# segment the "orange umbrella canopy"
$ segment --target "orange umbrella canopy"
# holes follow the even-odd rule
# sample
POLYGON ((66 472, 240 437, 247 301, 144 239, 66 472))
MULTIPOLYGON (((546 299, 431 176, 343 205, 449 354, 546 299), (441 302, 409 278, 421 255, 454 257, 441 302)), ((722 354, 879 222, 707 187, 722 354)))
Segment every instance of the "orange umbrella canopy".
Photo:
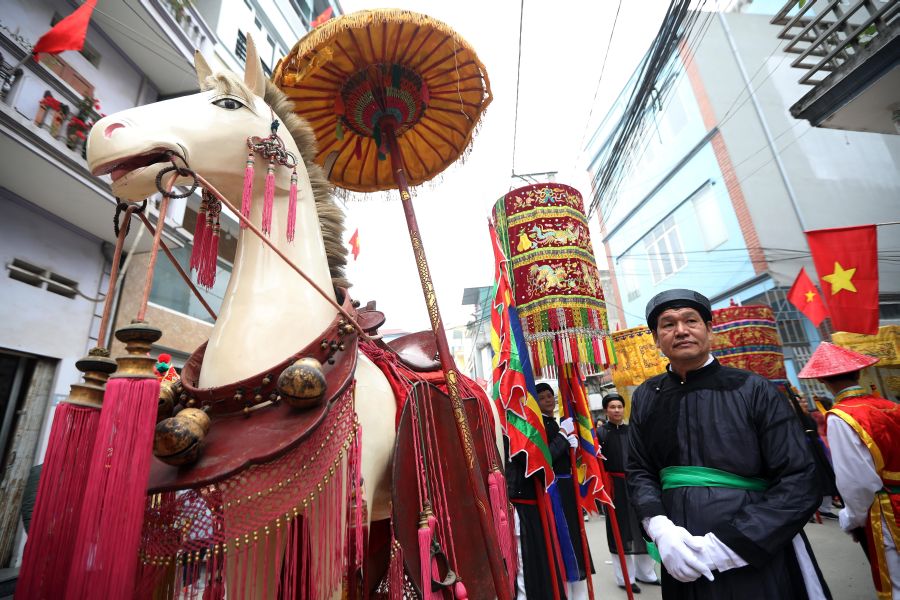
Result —
POLYGON ((396 188, 383 129, 390 126, 395 132, 410 186, 432 179, 460 157, 470 145, 477 123, 492 99, 489 80, 484 67, 469 44, 445 24, 425 15, 397 9, 379 9, 348 14, 329 21, 310 32, 277 64, 272 80, 295 102, 295 112, 311 123, 320 146, 316 161, 325 168, 330 180, 337 186, 361 193, 396 188))

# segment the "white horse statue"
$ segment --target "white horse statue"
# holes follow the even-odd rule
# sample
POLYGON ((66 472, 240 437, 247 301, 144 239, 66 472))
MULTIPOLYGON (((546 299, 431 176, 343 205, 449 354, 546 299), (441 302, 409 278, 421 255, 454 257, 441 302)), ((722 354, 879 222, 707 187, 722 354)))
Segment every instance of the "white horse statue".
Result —
MULTIPOLYGON (((241 199, 248 137, 268 135, 273 118, 281 121, 285 149, 298 158, 298 186, 294 242, 285 238, 289 209, 290 169, 276 168, 271 242, 336 302, 334 287, 347 288, 343 275, 347 251, 342 239, 343 214, 331 197, 331 188, 321 168, 314 163, 316 143, 310 126, 292 112, 292 102, 264 76, 254 44, 249 38, 243 82, 228 72, 213 72, 198 52, 195 62, 201 93, 130 109, 104 118, 93 127, 88 144, 88 162, 93 174, 111 174, 114 195, 137 202, 157 192, 157 174, 170 165, 172 156, 207 180, 228 199, 241 199)), ((198 388, 214 388, 231 385, 263 372, 317 340, 325 325, 337 319, 337 310, 251 231, 241 230, 230 282, 207 346, 199 374, 198 388)), ((361 471, 370 521, 391 518, 391 463, 395 436, 396 403, 390 383, 379 368, 360 351, 355 372, 355 409, 361 429, 361 471)), ((275 597, 280 561, 251 577, 230 572, 235 549, 220 566, 228 599, 275 597)), ((250 222, 261 223, 266 168, 256 168, 250 222)), ((270 543, 266 553, 278 555, 286 543, 283 536, 270 543)), ((334 598, 341 594, 341 587, 318 592, 315 597, 334 598)), ((192 181, 181 176, 175 182, 181 186, 192 181)))

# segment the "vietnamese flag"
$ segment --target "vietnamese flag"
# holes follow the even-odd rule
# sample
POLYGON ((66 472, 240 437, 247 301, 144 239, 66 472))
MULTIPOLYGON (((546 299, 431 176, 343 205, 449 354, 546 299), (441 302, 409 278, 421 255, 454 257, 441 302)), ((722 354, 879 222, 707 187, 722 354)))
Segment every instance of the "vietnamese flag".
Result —
POLYGON ((804 268, 801 268, 796 279, 787 295, 787 299, 801 312, 812 321, 813 325, 818 327, 823 320, 829 316, 827 309, 818 290, 807 274, 804 268))
POLYGON ((877 244, 876 225, 827 229, 805 232, 819 278, 823 296, 827 304, 834 330, 872 335, 878 333, 879 315, 877 244))
POLYGON ((349 241, 351 248, 351 252, 355 260, 357 259, 360 250, 359 241, 359 232, 358 227, 352 235, 349 241))
POLYGON ((84 4, 60 21, 38 39, 33 48, 32 53, 37 61, 39 53, 56 54, 68 50, 82 50, 86 36, 89 22, 97 0, 87 0, 84 4))

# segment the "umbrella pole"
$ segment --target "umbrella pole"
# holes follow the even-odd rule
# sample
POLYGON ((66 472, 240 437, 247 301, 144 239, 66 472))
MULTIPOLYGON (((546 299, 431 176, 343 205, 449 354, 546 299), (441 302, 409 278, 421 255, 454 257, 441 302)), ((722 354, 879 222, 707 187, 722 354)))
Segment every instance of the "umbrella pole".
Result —
POLYGON ((438 350, 441 366, 445 376, 460 443, 466 459, 468 480, 476 502, 481 530, 487 546, 487 556, 496 593, 499 600, 509 600, 511 587, 500 559, 501 553, 487 509, 489 503, 476 458, 472 435, 457 385, 458 375, 448 344, 441 318, 407 182, 405 170, 392 125, 387 124, 383 131, 392 163, 392 170, 399 189, 410 238, 429 315, 438 350))

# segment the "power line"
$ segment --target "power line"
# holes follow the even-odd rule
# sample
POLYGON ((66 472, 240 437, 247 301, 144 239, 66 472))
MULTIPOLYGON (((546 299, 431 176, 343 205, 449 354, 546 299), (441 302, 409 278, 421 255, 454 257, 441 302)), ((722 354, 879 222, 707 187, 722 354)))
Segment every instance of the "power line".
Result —
POLYGON ((603 76, 613 40, 617 22, 622 4, 622 0, 619 0, 606 49, 603 60, 597 84, 585 126, 579 146, 579 152, 583 151, 585 141, 591 122, 593 111, 601 85, 603 76))
POLYGON ((519 27, 518 50, 517 72, 516 83, 516 93, 514 119, 514 128, 513 143, 511 163, 511 170, 512 176, 515 176, 515 163, 517 135, 518 114, 519 102, 520 80, 521 66, 522 44, 523 18, 524 12, 524 0, 520 0, 520 18, 519 27))

